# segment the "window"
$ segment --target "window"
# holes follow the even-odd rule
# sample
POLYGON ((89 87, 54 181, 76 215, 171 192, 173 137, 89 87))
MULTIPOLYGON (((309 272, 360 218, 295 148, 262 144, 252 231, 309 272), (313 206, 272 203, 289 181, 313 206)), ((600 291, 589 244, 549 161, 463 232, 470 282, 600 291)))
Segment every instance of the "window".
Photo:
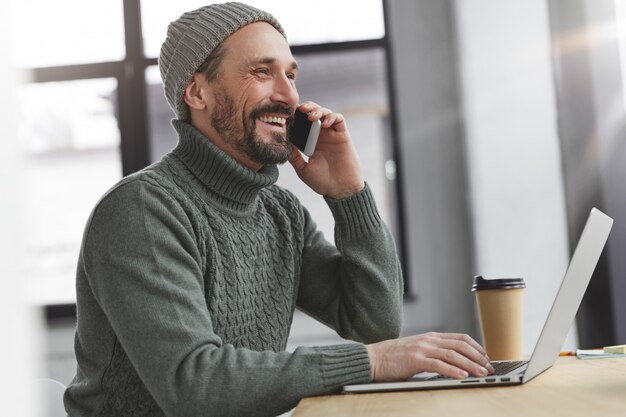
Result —
POLYGON ((24 165, 22 184, 22 193, 24 212, 23 238, 25 260, 30 300, 39 305, 72 303, 76 300, 73 279, 84 226, 91 210, 102 194, 114 183, 121 178, 120 138, 114 107, 117 84, 115 78, 100 79, 30 84, 21 87, 19 106, 19 141, 24 150, 24 165))
MULTIPOLYGON (((350 1, 320 0, 313 2, 301 2, 278 0, 250 0, 246 3, 271 13, 280 22, 288 36, 291 45, 304 45, 375 39, 380 39, 384 37, 383 9, 381 0, 359 0, 358 5, 358 19, 350 19, 355 13, 354 3, 350 1)), ((161 1, 143 1, 141 10, 145 56, 150 57, 157 57, 162 43, 165 39, 168 24, 183 13, 206 5, 207 1, 186 0, 177 2, 161 1)))
POLYGON ((11 20, 14 61, 17 66, 30 71, 30 82, 20 87, 17 95, 19 120, 18 140, 23 152, 25 165, 21 182, 23 249, 28 292, 27 299, 36 305, 61 305, 75 303, 74 278, 83 229, 93 207, 106 190, 122 177, 121 133, 119 128, 118 111, 121 66, 116 67, 109 62, 122 62, 125 56, 123 1, 98 0, 83 2, 76 0, 62 0, 51 2, 40 0, 24 0, 12 3, 11 20))
POLYGON ((26 68, 45 67, 121 60, 125 54, 122 9, 122 2, 118 0, 91 0, 87 2, 79 0, 24 0, 12 2, 12 15, 15 62, 18 66, 26 68))
MULTIPOLYGON (((16 60, 20 66, 31 70, 32 77, 21 93, 21 141, 27 155, 29 172, 24 180, 25 204, 28 208, 27 245, 31 298, 36 304, 60 307, 47 309, 49 316, 73 314, 75 268, 83 229, 89 214, 99 197, 119 179, 159 159, 176 145, 177 139, 170 123, 173 114, 166 103, 157 66, 157 57, 169 23, 185 12, 206 5, 203 1, 93 1, 63 0, 49 4, 41 0, 25 0, 16 6, 12 17, 16 43, 16 60)), ((354 14, 354 2, 322 0, 314 3, 289 2, 274 0, 250 0, 250 4, 273 14, 285 28, 294 54, 301 67, 298 86, 302 99, 310 99, 345 115, 362 161, 365 176, 373 191, 384 218, 396 233, 398 248, 403 248, 397 212, 394 162, 393 115, 388 98, 387 51, 382 0, 364 0, 359 3, 358 20, 346 17, 354 14)), ((290 166, 283 166, 279 183, 295 192, 310 210, 328 239, 333 239, 333 220, 322 198, 314 194, 297 179, 290 166)))

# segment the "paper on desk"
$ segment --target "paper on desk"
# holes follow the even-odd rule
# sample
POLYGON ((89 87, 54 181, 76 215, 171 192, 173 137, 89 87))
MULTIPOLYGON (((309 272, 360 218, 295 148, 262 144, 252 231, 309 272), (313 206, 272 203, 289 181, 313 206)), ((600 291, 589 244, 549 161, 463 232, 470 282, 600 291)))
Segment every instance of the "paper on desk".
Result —
POLYGON ((626 345, 618 345, 614 346, 605 346, 603 350, 604 350, 605 353, 622 354, 626 354, 626 345))
POLYGON ((586 350, 582 349, 576 349, 576 357, 579 359, 598 359, 607 358, 626 357, 626 353, 621 354, 617 353, 610 353, 606 352, 602 349, 590 349, 586 350))

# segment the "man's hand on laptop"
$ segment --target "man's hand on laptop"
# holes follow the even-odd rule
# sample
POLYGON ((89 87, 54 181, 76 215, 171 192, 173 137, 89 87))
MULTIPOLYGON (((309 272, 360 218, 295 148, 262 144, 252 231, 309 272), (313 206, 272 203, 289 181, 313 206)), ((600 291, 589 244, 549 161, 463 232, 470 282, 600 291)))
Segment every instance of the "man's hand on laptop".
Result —
POLYGON ((420 372, 434 372, 451 378, 465 378, 470 375, 479 376, 485 376, 494 371, 486 352, 478 343, 466 334, 436 333, 427 333, 425 334, 384 341, 378 343, 367 345, 371 365, 373 381, 390 381, 405 380, 420 372))

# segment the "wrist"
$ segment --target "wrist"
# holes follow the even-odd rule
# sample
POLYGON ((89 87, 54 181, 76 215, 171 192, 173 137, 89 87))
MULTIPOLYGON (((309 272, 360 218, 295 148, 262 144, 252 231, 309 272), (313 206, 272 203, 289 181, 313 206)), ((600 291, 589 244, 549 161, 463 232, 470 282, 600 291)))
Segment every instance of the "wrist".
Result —
POLYGON ((361 183, 357 185, 338 191, 327 194, 326 197, 336 200, 339 200, 350 197, 363 191, 365 184, 362 180, 361 183))
POLYGON ((371 380, 374 381, 376 380, 376 350, 374 344, 366 345, 366 347, 370 363, 371 375, 371 380))

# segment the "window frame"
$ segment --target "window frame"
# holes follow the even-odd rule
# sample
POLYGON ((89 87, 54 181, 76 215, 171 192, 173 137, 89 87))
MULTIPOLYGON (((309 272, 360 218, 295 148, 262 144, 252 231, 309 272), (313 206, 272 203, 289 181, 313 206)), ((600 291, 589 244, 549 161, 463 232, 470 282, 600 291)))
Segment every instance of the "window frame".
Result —
MULTIPOLYGON (((118 118, 120 137, 122 175, 126 176, 144 168, 150 163, 150 139, 147 96, 147 84, 145 78, 145 72, 148 67, 158 65, 158 59, 144 57, 140 0, 123 0, 123 13, 126 54, 121 61, 102 62, 27 69, 23 70, 29 75, 27 83, 38 83, 68 81, 102 78, 115 78, 117 82, 118 118)), ((387 0, 382 0, 385 36, 379 39, 368 39, 364 40, 290 46, 293 55, 304 55, 363 49, 380 48, 385 56, 391 139, 390 150, 392 159, 395 163, 397 173, 392 185, 396 198, 394 210, 395 224, 391 226, 398 241, 399 257, 405 277, 410 275, 407 269, 407 247, 405 227, 406 222, 403 191, 402 162, 399 150, 398 124, 396 108, 395 83, 390 44, 387 28, 389 27, 387 0)), ((44 305, 45 317, 49 321, 76 317, 76 306, 72 304, 44 305)), ((411 291, 409 280, 405 280, 405 297, 412 298, 416 295, 411 291)))

